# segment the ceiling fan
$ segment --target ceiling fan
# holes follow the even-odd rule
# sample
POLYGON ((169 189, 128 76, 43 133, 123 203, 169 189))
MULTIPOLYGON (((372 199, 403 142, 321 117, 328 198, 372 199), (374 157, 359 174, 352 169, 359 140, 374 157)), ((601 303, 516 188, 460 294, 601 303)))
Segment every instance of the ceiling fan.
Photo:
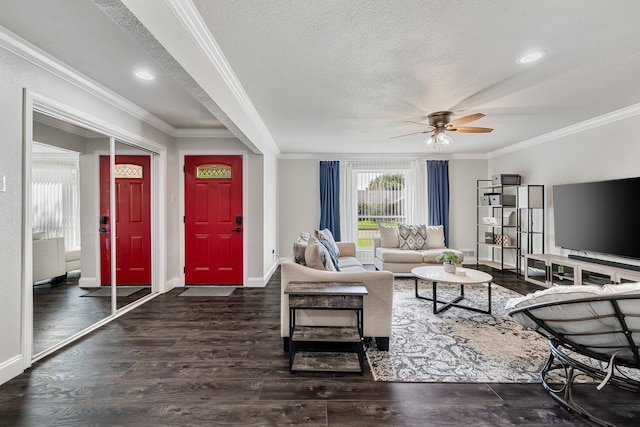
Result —
POLYGON ((427 124, 419 122, 409 121, 405 122, 412 123, 428 128, 426 130, 393 137, 390 139, 419 134, 434 132, 423 142, 428 146, 449 146, 453 141, 444 131, 467 133, 488 133, 494 129, 482 127, 462 127, 460 126, 477 120, 486 116, 481 113, 472 114, 450 121, 453 114, 451 111, 439 111, 431 113, 427 116, 429 123, 427 124))

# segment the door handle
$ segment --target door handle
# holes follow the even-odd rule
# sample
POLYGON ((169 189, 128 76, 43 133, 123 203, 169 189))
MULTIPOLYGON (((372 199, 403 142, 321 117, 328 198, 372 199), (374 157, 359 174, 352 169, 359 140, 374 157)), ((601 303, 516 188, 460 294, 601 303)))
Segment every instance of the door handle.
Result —
POLYGON ((239 226, 238 228, 236 228, 230 231, 235 232, 242 232, 242 230, 239 226))
POLYGON ((99 232, 103 233, 107 233, 109 231, 108 228, 108 223, 109 217, 107 216, 100 216, 99 221, 100 225, 99 230, 99 232))

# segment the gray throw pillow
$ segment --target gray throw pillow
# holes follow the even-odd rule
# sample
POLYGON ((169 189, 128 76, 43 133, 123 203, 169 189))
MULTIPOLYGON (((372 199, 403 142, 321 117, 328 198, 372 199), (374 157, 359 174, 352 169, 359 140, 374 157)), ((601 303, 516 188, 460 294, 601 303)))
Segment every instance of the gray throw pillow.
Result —
POLYGON ((305 265, 305 251, 310 237, 309 233, 302 232, 298 238, 293 245, 293 251, 295 260, 297 264, 305 265))

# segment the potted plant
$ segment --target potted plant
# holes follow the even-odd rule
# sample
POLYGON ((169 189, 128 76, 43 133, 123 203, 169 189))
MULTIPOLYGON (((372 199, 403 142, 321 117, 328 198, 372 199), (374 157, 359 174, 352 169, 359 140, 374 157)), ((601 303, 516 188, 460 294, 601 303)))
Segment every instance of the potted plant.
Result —
POLYGON ((437 262, 443 262, 443 267, 446 272, 451 273, 455 273, 456 269, 456 265, 459 263, 459 259, 456 253, 452 251, 443 251, 436 259, 437 262))

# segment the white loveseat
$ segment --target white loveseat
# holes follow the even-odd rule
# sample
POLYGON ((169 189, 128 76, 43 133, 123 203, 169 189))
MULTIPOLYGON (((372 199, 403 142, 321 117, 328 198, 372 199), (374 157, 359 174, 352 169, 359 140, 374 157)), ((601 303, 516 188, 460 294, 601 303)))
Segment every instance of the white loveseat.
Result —
POLYGON ((58 281, 66 275, 65 248, 64 238, 60 237, 59 238, 43 239, 33 239, 33 282, 37 282, 50 279, 54 281, 58 281))
POLYGON ((377 270, 384 270, 396 273, 410 273, 413 268, 428 265, 442 265, 436 259, 443 251, 448 250, 457 254, 461 264, 465 258, 461 251, 445 248, 443 226, 407 226, 403 224, 399 226, 379 225, 380 235, 373 238, 374 256, 374 265, 377 270))
MULTIPOLYGON (((388 348, 391 332, 393 297, 393 273, 384 271, 367 271, 356 257, 356 244, 352 242, 336 242, 339 251, 338 264, 339 271, 331 271, 297 263, 293 253, 281 262, 281 335, 283 339, 285 351, 288 351, 289 323, 289 296, 283 292, 290 282, 362 282, 366 287, 369 293, 364 298, 364 336, 375 338, 378 348, 384 350, 388 348)), ((354 318, 353 313, 345 311, 317 310, 311 311, 298 310, 296 323, 303 325, 341 326, 354 325, 354 318)))

